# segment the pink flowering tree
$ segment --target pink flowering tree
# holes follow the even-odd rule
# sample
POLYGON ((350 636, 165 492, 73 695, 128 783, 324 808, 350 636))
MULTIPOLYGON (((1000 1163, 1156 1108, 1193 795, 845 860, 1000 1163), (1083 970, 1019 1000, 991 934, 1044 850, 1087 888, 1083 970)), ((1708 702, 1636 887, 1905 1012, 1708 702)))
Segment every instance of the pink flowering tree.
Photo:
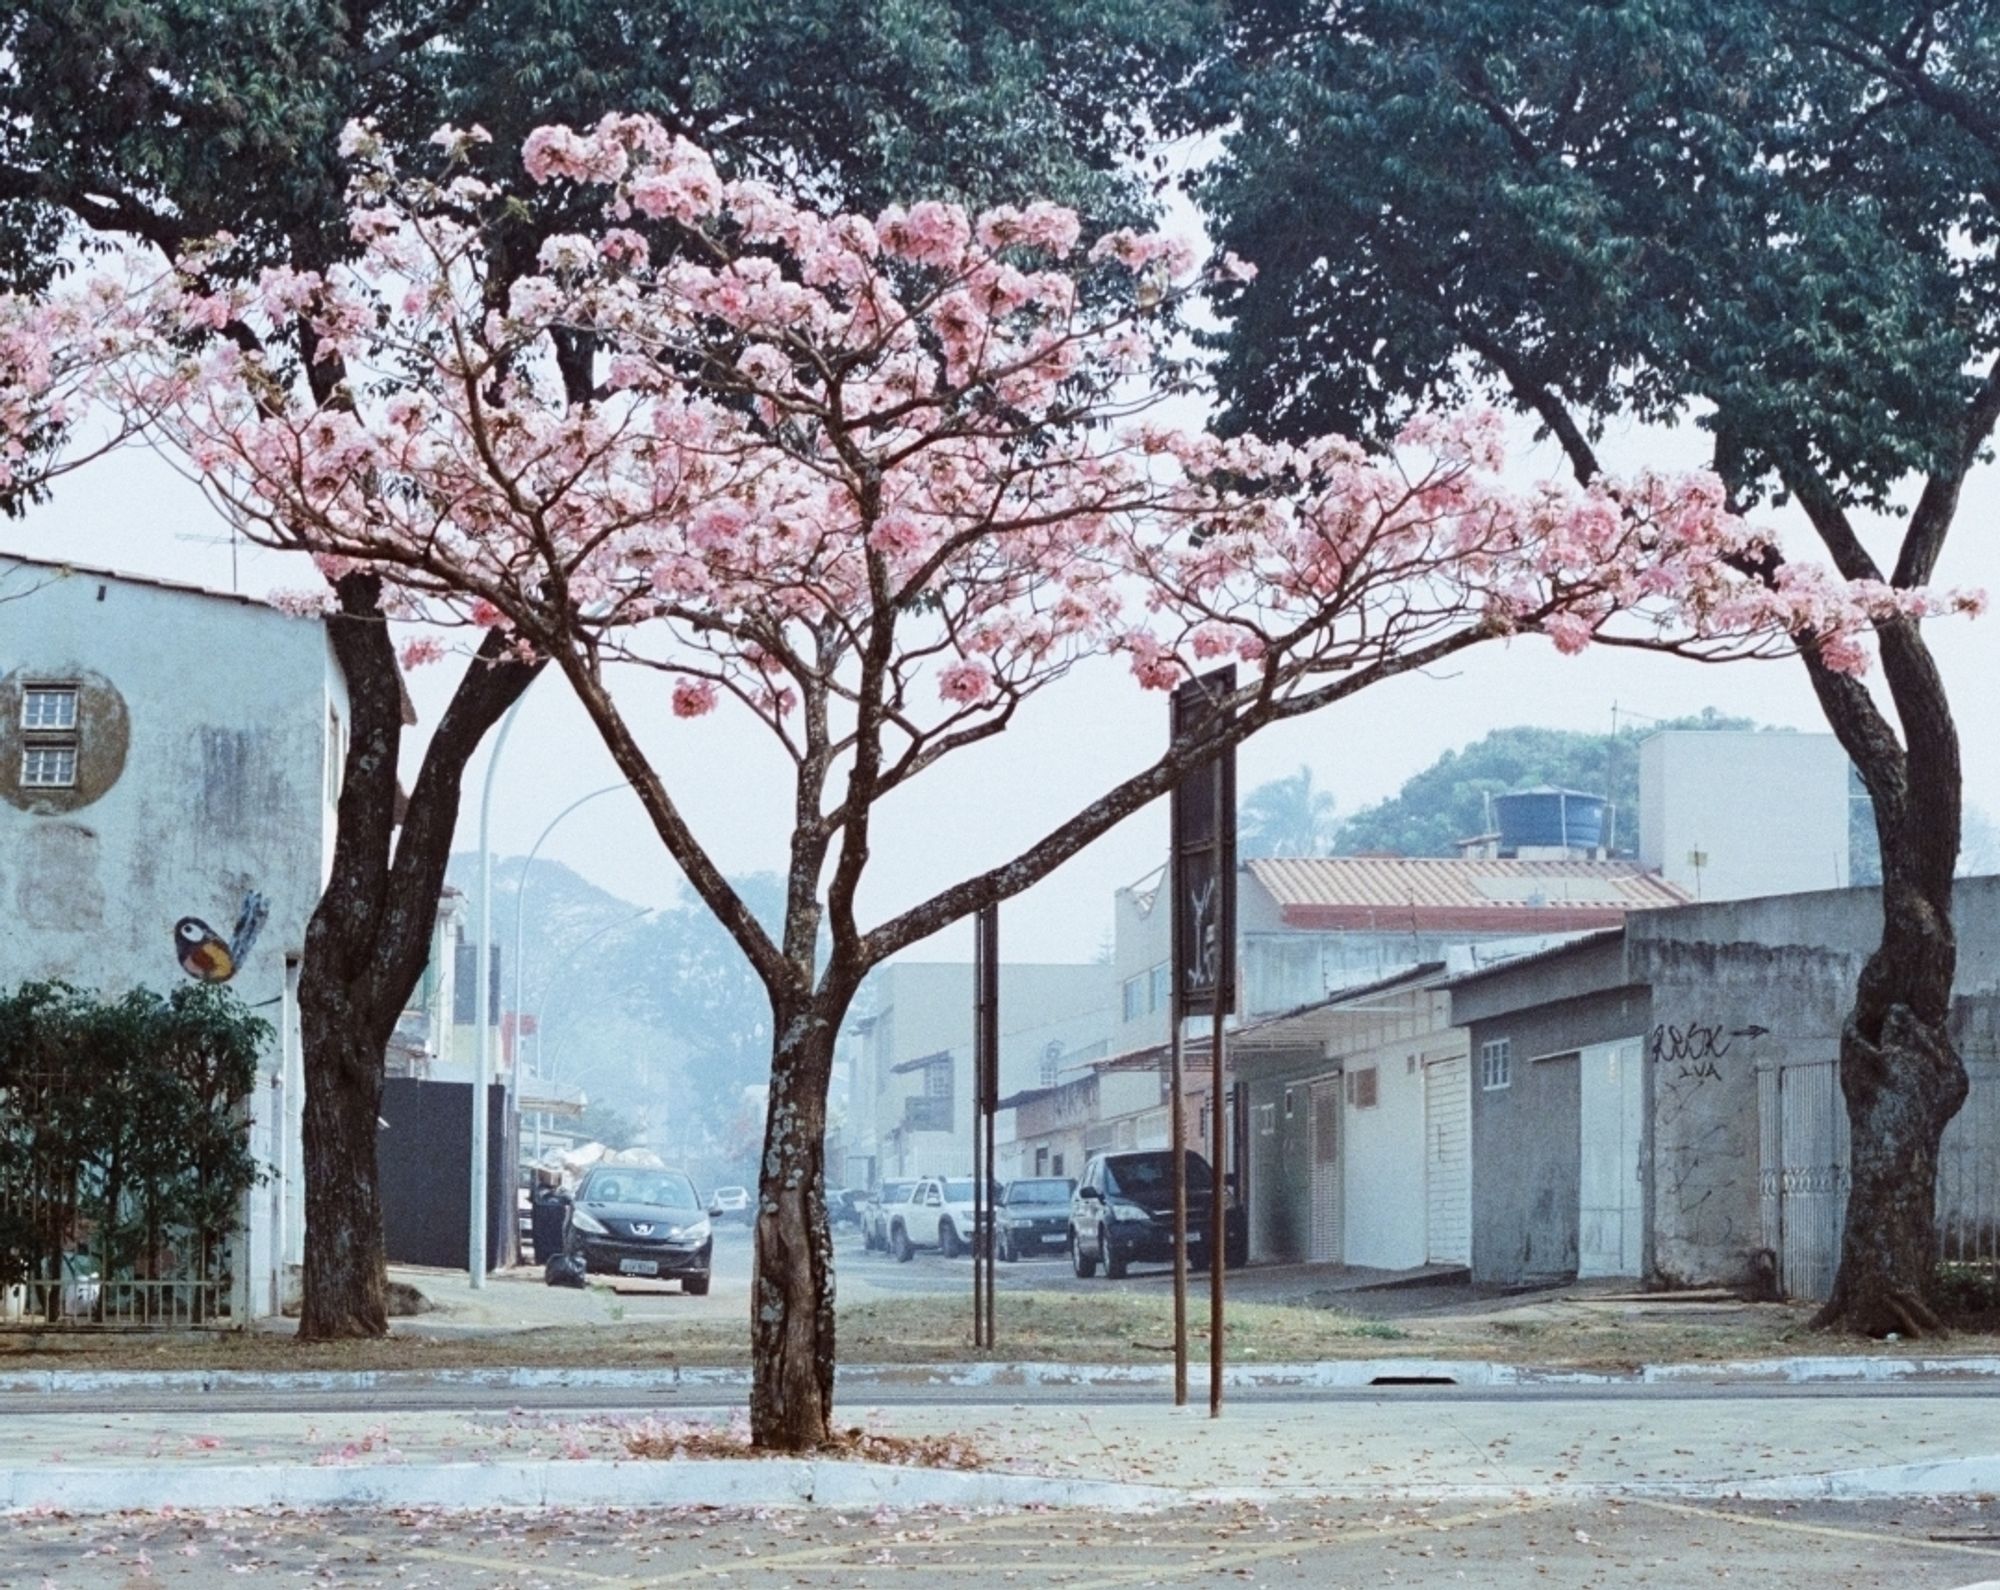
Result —
POLYGON ((117 275, 90 275, 68 289, 45 296, 0 293, 0 509, 11 511, 38 495, 51 481, 116 448, 130 438, 130 418, 113 409, 94 410, 92 400, 110 365, 126 357, 135 337, 144 330, 144 307, 128 297, 117 275))
POLYGON ((537 271, 498 287, 486 240, 510 195, 463 175, 399 173, 364 127, 352 133, 359 262, 330 276, 275 270, 243 288, 209 289, 194 272, 150 289, 157 336, 121 371, 116 401, 178 445, 248 534, 381 579, 411 616, 507 636, 564 673, 688 881, 734 938, 769 994, 775 1034, 756 1223, 752 1429, 763 1446, 809 1450, 828 1438, 836 1340, 821 1157, 836 1033, 868 970, 983 906, 1020 893, 1199 765, 1256 732, 1491 639, 1540 631, 1567 652, 1604 640, 1727 658, 1812 647, 1837 668, 1863 665, 1857 639, 1881 611, 1965 600, 1858 587, 1772 564, 1707 475, 1510 489, 1492 416, 1426 417, 1379 455, 1334 436, 1299 447, 1217 437, 1156 422, 1177 299, 1202 285, 1191 250, 1171 238, 1122 231, 1085 241, 1071 213, 1043 204, 970 215, 946 203, 829 217, 757 182, 724 182, 704 154, 642 118, 610 118, 588 130, 542 129, 523 150, 527 181, 601 192, 603 224, 544 244, 537 271), (1156 692, 1223 658, 1241 671, 1232 706, 1062 819, 1026 849, 880 921, 858 906, 882 803, 955 754, 999 736, 1074 667, 1108 656, 1156 692), (683 719, 729 707, 760 724, 788 758, 793 782, 785 919, 769 933, 730 885, 680 807, 673 745, 644 745, 626 715, 632 693, 658 688, 683 719), (244 343, 179 356, 184 329, 302 317, 347 375, 330 400, 244 343))

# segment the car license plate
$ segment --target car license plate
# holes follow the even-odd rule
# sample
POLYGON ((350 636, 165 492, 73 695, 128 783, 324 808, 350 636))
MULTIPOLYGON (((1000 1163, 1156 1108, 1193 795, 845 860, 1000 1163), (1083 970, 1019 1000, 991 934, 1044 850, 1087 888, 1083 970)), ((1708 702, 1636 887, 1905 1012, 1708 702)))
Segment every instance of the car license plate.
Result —
POLYGON ((622 1259, 619 1264, 619 1270, 621 1274, 652 1277, 658 1274, 658 1261, 631 1259, 622 1259))

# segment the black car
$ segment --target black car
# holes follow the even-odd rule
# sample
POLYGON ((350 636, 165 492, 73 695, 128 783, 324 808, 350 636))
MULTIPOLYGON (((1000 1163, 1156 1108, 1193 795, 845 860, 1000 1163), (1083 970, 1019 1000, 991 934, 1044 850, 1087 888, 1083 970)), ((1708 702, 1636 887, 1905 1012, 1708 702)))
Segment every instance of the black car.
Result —
POLYGON ((1025 1256, 1048 1250, 1060 1252, 1067 1244, 1069 1207, 1076 1183, 1069 1178, 1022 1178, 1008 1182, 996 1205, 996 1253, 999 1260, 1012 1263, 1025 1256))
MULTIPOLYGON (((1075 1275, 1086 1278, 1095 1274, 1100 1264, 1109 1278, 1123 1277, 1131 1261, 1172 1263, 1174 1210, 1173 1163, 1169 1149, 1098 1154, 1092 1157, 1071 1201, 1067 1236, 1075 1275)), ((1190 1149, 1186 1153, 1189 1261, 1199 1266, 1207 1263, 1214 1182, 1207 1161, 1190 1149)), ((1241 1264, 1247 1252, 1247 1222, 1244 1211, 1231 1199, 1225 1207, 1225 1263, 1232 1268, 1241 1264)))
POLYGON ((682 1172, 602 1165, 588 1172, 575 1193, 565 1233, 565 1251, 583 1258, 587 1272, 680 1280, 685 1293, 700 1296, 709 1291, 713 1242, 709 1218, 691 1179, 682 1172))

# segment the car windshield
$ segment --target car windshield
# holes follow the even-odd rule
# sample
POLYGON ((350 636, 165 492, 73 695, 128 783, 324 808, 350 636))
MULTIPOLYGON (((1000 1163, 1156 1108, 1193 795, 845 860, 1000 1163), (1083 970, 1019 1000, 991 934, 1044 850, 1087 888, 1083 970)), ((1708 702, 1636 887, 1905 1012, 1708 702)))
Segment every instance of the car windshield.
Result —
MULTIPOLYGON (((1107 1192, 1140 1199, 1171 1192, 1173 1171, 1171 1157, 1168 1151, 1119 1156, 1105 1163, 1107 1192)), ((1210 1172, 1207 1163, 1191 1150, 1186 1153, 1187 1183, 1190 1193, 1207 1193, 1210 1189, 1210 1172)))
MULTIPOLYGON (((969 1204, 973 1201, 975 1184, 973 1177, 947 1179, 944 1184, 945 1199, 948 1203, 959 1204, 969 1204)), ((989 1194, 993 1203, 998 1204, 999 1189, 996 1183, 989 1194)))
POLYGON ((1042 1204, 1068 1204, 1073 1186, 1066 1178, 1019 1180, 1009 1184, 1005 1199, 1007 1205, 1042 1204))
POLYGON ((647 1205, 671 1209, 697 1210, 700 1206, 693 1184, 686 1175, 678 1173, 620 1169, 615 1171, 592 1173, 580 1191, 581 1201, 592 1204, 626 1203, 647 1205))
POLYGON ((879 1198, 879 1203, 886 1204, 906 1201, 912 1188, 916 1185, 914 1181, 893 1181, 883 1184, 879 1198))

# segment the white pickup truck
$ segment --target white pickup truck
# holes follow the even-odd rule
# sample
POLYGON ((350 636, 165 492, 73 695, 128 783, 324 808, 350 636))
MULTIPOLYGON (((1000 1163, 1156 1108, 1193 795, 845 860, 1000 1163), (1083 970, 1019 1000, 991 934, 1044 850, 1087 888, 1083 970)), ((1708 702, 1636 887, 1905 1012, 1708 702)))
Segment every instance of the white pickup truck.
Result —
POLYGON ((890 1250, 898 1262, 909 1262, 917 1248, 934 1248, 949 1259, 969 1250, 974 1229, 973 1197, 975 1184, 972 1178, 930 1178, 917 1181, 903 1203, 885 1207, 890 1250))

